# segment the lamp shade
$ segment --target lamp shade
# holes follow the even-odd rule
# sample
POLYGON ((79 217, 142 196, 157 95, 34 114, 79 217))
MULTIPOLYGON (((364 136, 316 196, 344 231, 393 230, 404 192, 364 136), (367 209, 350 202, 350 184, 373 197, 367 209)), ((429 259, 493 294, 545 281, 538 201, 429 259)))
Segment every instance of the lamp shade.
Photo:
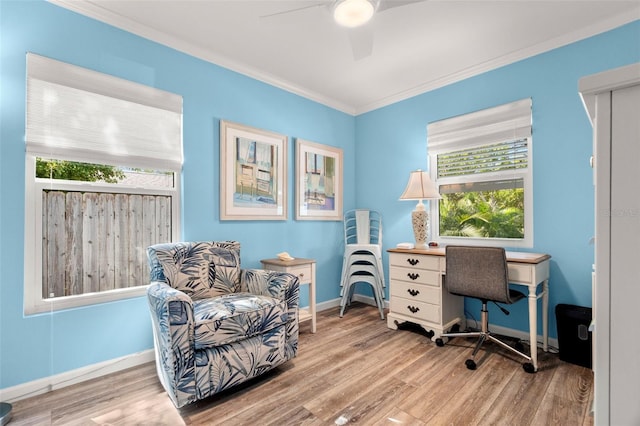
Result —
POLYGON ((400 197, 401 200, 412 200, 435 199, 440 199, 441 197, 436 186, 431 179, 428 173, 420 170, 416 170, 411 172, 408 183, 404 191, 400 197))
POLYGON ((341 0, 336 2, 333 11, 334 20, 340 25, 351 28, 363 25, 371 19, 375 11, 375 5, 373 0, 341 0))

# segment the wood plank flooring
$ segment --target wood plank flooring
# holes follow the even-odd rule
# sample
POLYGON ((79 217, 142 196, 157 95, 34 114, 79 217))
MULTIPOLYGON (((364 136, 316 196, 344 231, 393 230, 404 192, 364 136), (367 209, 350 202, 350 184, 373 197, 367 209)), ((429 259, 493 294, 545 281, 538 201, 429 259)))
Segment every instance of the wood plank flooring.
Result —
POLYGON ((14 403, 12 425, 340 425, 350 423, 369 425, 594 425, 590 411, 593 395, 593 376, 591 370, 561 361, 557 355, 540 351, 540 370, 535 374, 528 374, 521 368, 521 361, 492 345, 486 345, 477 359, 477 371, 468 371, 463 363, 470 353, 473 341, 457 337, 441 348, 419 333, 389 330, 375 308, 355 302, 341 319, 337 308, 319 312, 316 335, 309 332, 310 323, 301 324, 299 353, 296 358, 262 377, 223 393, 180 409, 174 407, 164 392, 156 376, 155 365, 151 363, 14 403))

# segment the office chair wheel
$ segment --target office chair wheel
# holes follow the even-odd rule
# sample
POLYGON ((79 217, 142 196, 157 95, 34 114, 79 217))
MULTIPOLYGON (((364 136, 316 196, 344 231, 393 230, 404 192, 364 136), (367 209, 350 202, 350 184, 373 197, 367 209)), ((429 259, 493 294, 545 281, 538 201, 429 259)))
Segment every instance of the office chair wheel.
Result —
POLYGON ((444 342, 442 338, 437 338, 435 341, 435 342, 438 347, 442 347, 444 346, 444 342))
POLYGON ((467 369, 472 370, 476 370, 476 363, 471 359, 467 359, 465 362, 467 369))
POLYGON ((524 352, 524 347, 523 343, 519 340, 515 343, 514 348, 517 350, 521 352, 524 352))
POLYGON ((523 366, 524 371, 531 374, 534 373, 535 373, 535 369, 532 363, 524 363, 523 366))
POLYGON ((426 338, 427 336, 430 340, 434 335, 435 334, 433 330, 429 330, 425 332, 426 338))

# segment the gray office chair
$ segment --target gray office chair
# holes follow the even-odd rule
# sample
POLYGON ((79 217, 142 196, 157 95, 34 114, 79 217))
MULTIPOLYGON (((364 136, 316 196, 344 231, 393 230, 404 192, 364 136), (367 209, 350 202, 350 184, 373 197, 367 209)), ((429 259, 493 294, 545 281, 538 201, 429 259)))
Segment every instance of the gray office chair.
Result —
MULTIPOLYGON (((510 304, 526 297, 523 293, 509 288, 508 270, 505 252, 504 248, 488 247, 446 246, 446 265, 445 286, 450 293, 457 295, 479 299, 482 303, 481 318, 481 331, 475 332, 457 332, 443 333, 441 337, 472 337, 477 336, 478 340, 471 357, 464 362, 469 370, 476 370, 475 357, 484 342, 489 340, 530 361, 531 357, 496 338, 488 331, 488 312, 487 305, 489 301, 506 304, 510 304)), ((534 365, 529 362, 523 364, 524 370, 529 373, 535 373, 534 365)), ((439 346, 444 346, 443 338, 438 338, 435 343, 439 346)), ((498 306, 505 314, 509 313, 505 308, 498 306)))

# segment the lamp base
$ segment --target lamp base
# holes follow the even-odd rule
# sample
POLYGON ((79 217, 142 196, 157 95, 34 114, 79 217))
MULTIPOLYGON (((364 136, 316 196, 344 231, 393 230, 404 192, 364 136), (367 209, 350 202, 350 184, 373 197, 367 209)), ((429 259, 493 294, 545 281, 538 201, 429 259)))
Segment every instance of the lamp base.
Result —
POLYGON ((412 223, 415 241, 415 249, 428 249, 427 240, 427 225, 428 215, 426 210, 419 210, 417 209, 412 211, 412 223))

